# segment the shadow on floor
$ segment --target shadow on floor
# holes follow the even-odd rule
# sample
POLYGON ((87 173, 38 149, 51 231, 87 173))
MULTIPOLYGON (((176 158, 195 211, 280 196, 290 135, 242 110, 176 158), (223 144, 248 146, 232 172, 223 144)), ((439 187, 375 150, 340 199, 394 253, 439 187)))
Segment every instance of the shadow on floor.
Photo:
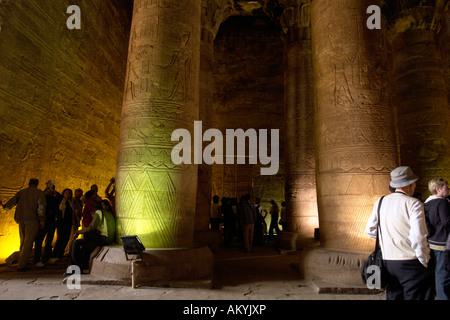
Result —
POLYGON ((219 252, 214 253, 214 264, 213 289, 219 289, 225 286, 233 286, 264 281, 300 281, 300 276, 297 271, 299 259, 297 253, 287 252, 279 249, 275 242, 270 242, 263 246, 255 246, 252 252, 246 254, 238 243, 234 243, 229 247, 221 246, 219 252))
MULTIPOLYGON (((219 289, 225 286, 234 286, 264 281, 296 281, 300 280, 296 267, 298 267, 298 254, 288 254, 279 249, 276 241, 269 242, 264 245, 257 246, 249 253, 245 253, 240 243, 236 241, 230 246, 225 246, 221 245, 219 251, 214 253, 213 289, 219 289)), ((42 268, 37 268, 33 264, 31 259, 29 264, 30 269, 26 271, 17 272, 17 264, 10 265, 4 264, 0 265, 0 278, 19 278, 23 276, 40 278, 41 277, 52 276, 64 278, 67 268, 70 264, 70 259, 66 257, 52 265, 47 264, 42 268)))

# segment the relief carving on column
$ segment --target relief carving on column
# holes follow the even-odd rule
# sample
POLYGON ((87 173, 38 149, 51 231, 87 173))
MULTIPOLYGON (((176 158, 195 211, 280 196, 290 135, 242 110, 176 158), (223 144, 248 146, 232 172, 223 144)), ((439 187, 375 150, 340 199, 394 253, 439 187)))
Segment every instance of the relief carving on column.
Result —
MULTIPOLYGON (((213 82, 214 52, 214 40, 221 22, 231 13, 231 1, 219 0, 202 0, 201 23, 200 63, 199 88, 199 119, 202 123, 204 132, 212 126, 212 119, 214 92, 214 87, 210 84, 213 82)), ((209 229, 212 186, 212 166, 204 163, 198 165, 198 180, 195 223, 195 231, 204 231, 209 229)))
POLYGON ((305 40, 310 39, 311 15, 311 0, 283 0, 279 1, 279 5, 284 8, 283 12, 278 19, 280 25, 282 29, 283 34, 286 38, 289 34, 294 33, 290 37, 291 41, 300 40, 305 40))
POLYGON ((314 229, 318 227, 317 199, 316 193, 314 133, 314 83, 311 46, 311 16, 309 0, 300 0, 296 1, 281 1, 277 4, 284 9, 278 20, 279 25, 281 26, 284 44, 284 54, 285 72, 284 76, 285 98, 285 114, 286 150, 285 155, 286 171, 285 186, 286 202, 289 230, 300 233, 304 237, 310 238, 314 237, 314 229))
POLYGON ((317 187, 319 210, 321 244, 327 248, 363 251, 369 248, 370 240, 363 235, 365 224, 372 209, 374 200, 388 191, 389 172, 397 166, 397 153, 392 109, 389 100, 386 45, 383 32, 366 29, 366 10, 371 1, 341 0, 331 1, 315 0, 312 3, 312 43, 314 71, 316 90, 315 126, 317 187))
POLYGON ((192 244, 197 184, 197 165, 174 165, 171 158, 172 149, 177 142, 171 141, 172 131, 182 128, 193 133, 193 124, 199 115, 199 93, 198 86, 200 66, 200 28, 201 6, 200 0, 181 1, 171 0, 141 0, 135 2, 130 38, 128 62, 122 117, 116 179, 117 191, 116 205, 118 214, 117 227, 118 235, 137 234, 146 246, 160 247, 188 246, 192 244))
POLYGON ((400 5, 388 0, 384 8, 387 16, 389 41, 392 53, 392 79, 393 99, 398 115, 399 149, 402 165, 409 165, 420 178, 416 190, 424 201, 429 193, 427 186, 429 180, 436 177, 444 177, 449 175, 450 151, 450 126, 447 120, 450 116, 450 112, 448 108, 448 87, 446 83, 445 72, 446 51, 445 42, 439 41, 447 31, 446 26, 445 15, 446 1, 435 0, 433 1, 409 1, 400 5))

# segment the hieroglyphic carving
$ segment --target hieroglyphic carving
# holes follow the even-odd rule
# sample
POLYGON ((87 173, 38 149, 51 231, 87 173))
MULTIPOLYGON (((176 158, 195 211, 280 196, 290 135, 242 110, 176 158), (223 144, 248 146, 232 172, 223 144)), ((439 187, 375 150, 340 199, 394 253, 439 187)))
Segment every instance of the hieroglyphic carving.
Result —
POLYGON ((171 134, 175 129, 182 128, 193 131, 193 123, 198 117, 198 97, 200 34, 200 0, 185 1, 167 0, 143 0, 135 2, 131 32, 124 102, 123 106, 116 180, 117 186, 117 207, 118 235, 138 234, 146 246, 161 247, 186 246, 192 244, 197 184, 197 165, 174 165, 171 159, 171 151, 176 142, 171 142, 171 134))
POLYGON ((138 171, 120 172, 126 174, 120 177, 123 182, 119 191, 121 205, 127 207, 130 211, 138 214, 122 216, 117 221, 117 232, 122 235, 131 234, 137 234, 143 242, 152 247, 163 247, 190 246, 193 237, 186 235, 187 230, 193 230, 194 210, 184 210, 185 206, 189 208, 195 206, 195 199, 190 191, 196 187, 196 175, 185 175, 181 181, 178 174, 166 170, 158 172, 143 172, 138 171))
MULTIPOLYGON (((214 89, 212 85, 214 68, 214 39, 220 24, 223 21, 228 1, 208 0, 203 0, 202 5, 200 59, 199 90, 199 120, 203 122, 204 131, 212 127, 212 118, 214 94, 214 89)), ((202 162, 198 167, 198 181, 196 206, 195 231, 208 230, 210 221, 210 208, 212 200, 212 181, 213 171, 212 166, 202 162)))
POLYGON ((297 0, 295 1, 283 0, 279 1, 279 5, 283 8, 283 12, 279 19, 280 24, 285 35, 295 29, 304 28, 310 28, 311 20, 311 14, 310 10, 311 6, 311 0, 297 0))
POLYGON ((310 18, 310 0, 280 2, 285 6, 282 16, 279 19, 283 32, 285 59, 284 81, 285 85, 285 129, 286 134, 285 163, 286 179, 285 183, 286 207, 290 231, 297 232, 307 238, 312 238, 314 234, 314 229, 318 227, 318 219, 315 176, 314 120, 314 83, 312 63, 310 18))
MULTIPOLYGON (((0 2, 0 59, 2 67, 0 82, 0 198, 4 203, 19 190, 26 187, 30 178, 39 178, 39 188, 43 189, 49 179, 56 181, 56 190, 60 192, 65 188, 81 188, 86 192, 93 183, 98 184, 100 196, 104 197, 104 191, 115 170, 120 118, 120 108, 123 97, 125 61, 131 21, 129 14, 130 7, 128 1, 109 2, 98 0, 79 3, 82 14, 82 30, 69 30, 66 24, 68 3, 48 1, 4 1, 0 2)), ((20 244, 17 225, 14 221, 14 210, 5 211, 0 209, 2 227, 0 233, 0 261, 19 248, 20 244)))
POLYGON ((450 143, 450 127, 447 120, 450 116, 448 105, 448 87, 445 81, 444 65, 445 53, 440 47, 439 38, 441 33, 446 32, 441 27, 447 25, 443 19, 444 1, 438 1, 433 5, 423 7, 411 6, 404 8, 398 8, 398 14, 390 19, 389 29, 390 41, 392 48, 392 58, 393 100, 398 112, 398 123, 400 156, 403 164, 411 166, 416 174, 421 178, 417 184, 416 192, 420 194, 424 200, 429 193, 427 186, 428 181, 436 177, 445 177, 449 175, 450 153, 448 152, 450 143), (405 24, 408 19, 416 23, 405 24))
POLYGON ((313 59, 317 98, 315 117, 316 125, 315 130, 317 157, 317 194, 318 198, 321 242, 325 247, 342 250, 368 250, 369 241, 364 235, 363 221, 367 219, 373 207, 373 199, 387 192, 389 173, 397 164, 394 124, 392 111, 389 105, 389 95, 386 87, 387 79, 387 56, 385 44, 381 31, 365 29, 364 13, 371 1, 344 0, 330 1, 316 0, 312 2, 312 33, 326 35, 322 37, 313 37, 313 59), (364 187, 370 185, 371 189, 364 187))

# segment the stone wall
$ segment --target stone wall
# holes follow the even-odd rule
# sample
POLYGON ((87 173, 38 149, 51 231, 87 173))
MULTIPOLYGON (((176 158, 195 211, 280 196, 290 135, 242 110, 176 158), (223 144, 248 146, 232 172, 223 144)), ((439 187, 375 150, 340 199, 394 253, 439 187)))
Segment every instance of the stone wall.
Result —
MULTIPOLYGON (((45 188, 45 181, 55 180, 57 190, 81 188, 86 192, 94 182, 99 186, 99 195, 104 196, 104 191, 115 171, 124 82, 131 15, 132 2, 118 0, 64 1, 43 0, 37 1, 18 0, 0 2, 0 199, 4 202, 22 188, 27 187, 29 178, 37 177, 40 181, 40 188, 45 188), (70 15, 66 13, 68 5, 79 5, 81 12, 81 30, 69 30, 65 23, 70 15)), ((6 211, 0 208, 0 259, 4 259, 9 253, 17 249, 19 244, 16 224, 13 220, 14 210, 6 211)))

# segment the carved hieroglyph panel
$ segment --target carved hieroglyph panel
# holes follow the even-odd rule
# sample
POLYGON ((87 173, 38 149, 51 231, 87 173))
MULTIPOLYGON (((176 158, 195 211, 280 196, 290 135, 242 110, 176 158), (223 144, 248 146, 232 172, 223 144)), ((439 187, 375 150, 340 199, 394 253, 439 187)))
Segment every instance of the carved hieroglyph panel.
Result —
POLYGON ((318 220, 315 174, 314 120, 314 81, 312 63, 311 41, 307 39, 298 39, 292 40, 288 33, 285 37, 285 69, 284 73, 285 95, 285 129, 286 135, 285 139, 286 179, 285 183, 286 207, 290 231, 297 232, 305 237, 312 238, 314 234, 314 229, 319 227, 318 220))
MULTIPOLYGON (((100 196, 104 197, 104 191, 115 171, 129 34, 131 22, 131 10, 129 1, 77 1, 81 11, 81 30, 69 30, 66 25, 68 2, 47 0, 37 1, 22 0, 14 1, 0 1, 0 200, 5 202, 20 189, 27 187, 30 178, 39 178, 41 189, 45 188, 45 181, 56 180, 56 190, 60 192, 65 188, 82 188, 86 193, 92 184, 98 184, 100 196)), ((18 228, 13 218, 15 210, 5 211, 0 208, 0 261, 19 249, 18 228)))
POLYGON ((444 70, 445 49, 439 47, 437 36, 434 30, 424 29, 411 29, 406 32, 397 34, 392 40, 393 88, 393 99, 398 111, 399 141, 400 155, 402 164, 411 166, 412 170, 419 176, 416 191, 424 201, 430 194, 427 187, 429 180, 438 177, 448 179, 450 172, 450 125, 448 119, 450 119, 450 111, 448 106, 447 89, 444 70))
POLYGON ((118 235, 138 234, 146 247, 165 247, 188 246, 192 243, 197 186, 197 165, 190 164, 176 166, 171 160, 171 150, 178 142, 171 142, 172 131, 181 128, 189 130, 192 137, 194 120, 198 120, 199 110, 200 16, 201 8, 199 0, 186 1, 166 0, 135 0, 131 32, 120 136, 119 152, 117 166, 117 207, 118 235))
POLYGON ((164 248, 190 245, 192 241, 192 234, 194 219, 195 197, 192 197, 192 190, 196 190, 196 175, 186 173, 182 175, 178 172, 171 172, 166 170, 142 172, 140 169, 135 171, 120 171, 117 177, 122 183, 118 189, 116 202, 118 214, 117 227, 117 233, 121 235, 138 235, 146 246, 164 248))
POLYGON ((387 55, 382 30, 370 30, 366 28, 366 10, 371 1, 349 0, 326 1, 317 0, 312 2, 312 42, 314 73, 316 89, 315 132, 317 163, 317 188, 321 242, 326 247, 335 249, 364 251, 370 249, 370 240, 364 233, 364 228, 376 198, 388 192, 389 172, 397 166, 397 160, 393 119, 387 87, 387 55))

